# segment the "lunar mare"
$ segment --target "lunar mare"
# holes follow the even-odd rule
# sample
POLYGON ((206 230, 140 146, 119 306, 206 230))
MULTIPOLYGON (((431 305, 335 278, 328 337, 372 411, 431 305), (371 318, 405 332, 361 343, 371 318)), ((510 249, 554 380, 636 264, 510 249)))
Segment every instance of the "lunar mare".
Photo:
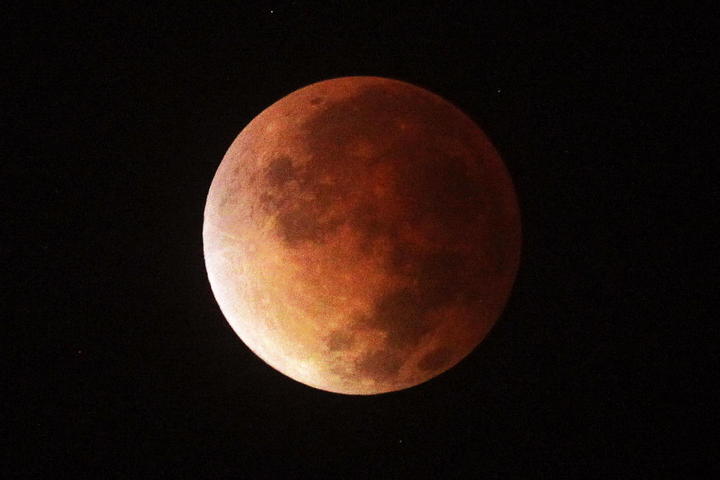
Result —
POLYGON ((401 81, 375 77, 346 77, 316 83, 293 92, 261 112, 234 140, 214 176, 205 207, 203 231, 204 253, 211 288, 224 315, 241 340, 264 361, 287 376, 312 387, 345 394, 373 394, 399 390, 422 383, 454 366, 481 342, 504 309, 518 267, 520 248, 520 217, 513 186, 503 162, 481 129, 457 108, 433 93, 401 81))

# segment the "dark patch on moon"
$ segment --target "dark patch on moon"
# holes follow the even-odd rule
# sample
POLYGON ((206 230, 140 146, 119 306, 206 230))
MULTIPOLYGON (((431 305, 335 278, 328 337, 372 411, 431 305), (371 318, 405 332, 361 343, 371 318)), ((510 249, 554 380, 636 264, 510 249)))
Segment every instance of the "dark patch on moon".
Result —
POLYGON ((398 354, 388 350, 378 350, 369 353, 356 362, 356 366, 357 370, 362 376, 381 381, 386 381, 396 376, 402 366, 402 362, 398 354))
POLYGON ((460 158, 443 153, 429 151, 423 157, 431 156, 435 158, 431 161, 408 162, 401 165, 401 177, 403 181, 399 183, 400 193, 410 199, 414 207, 410 214, 414 220, 429 218, 440 225, 448 233, 458 233, 469 224, 475 222, 484 202, 481 187, 478 180, 470 176, 465 162, 460 158))
POLYGON ((434 253, 416 258, 415 262, 419 267, 416 275, 419 285, 423 305, 428 308, 440 306, 453 299, 465 282, 462 282, 466 276, 466 269, 470 267, 464 256, 456 252, 448 250, 434 253))
POLYGON ((374 314, 363 322, 363 326, 383 331, 387 333, 386 342, 391 348, 403 348, 415 345, 421 337, 431 330, 425 315, 426 310, 421 298, 418 294, 407 289, 401 289, 383 295, 375 305, 374 314))
POLYGON ((447 366, 452 358, 452 351, 447 347, 440 347, 423 356, 417 365, 420 370, 425 371, 437 371, 447 366))
POLYGON ((291 159, 285 155, 272 159, 265 172, 267 188, 259 195, 260 204, 267 213, 277 214, 277 223, 278 233, 288 246, 294 247, 305 241, 321 243, 328 234, 334 231, 343 223, 345 219, 324 215, 337 200, 339 191, 334 185, 320 182, 321 176, 308 167, 298 168, 293 167, 291 159), (292 181, 297 182, 298 189, 289 189, 287 184, 292 181), (297 194, 301 191, 304 195, 297 194))
POLYGON ((367 202, 363 202, 350 213, 347 220, 354 230, 361 233, 365 239, 364 246, 368 247, 372 244, 372 240, 382 236, 393 236, 397 226, 387 224, 387 222, 382 222, 379 215, 379 207, 373 203, 367 202))
MULTIPOLYGON (((335 180, 344 193, 353 188, 353 179, 367 175, 370 165, 380 162, 391 162, 399 180, 396 193, 407 204, 406 218, 411 222, 428 221, 436 224, 450 236, 460 237, 468 224, 476 221, 480 211, 486 207, 488 192, 483 191, 481 179, 471 174, 464 158, 444 152, 445 139, 450 138, 467 145, 468 127, 461 113, 452 106, 425 92, 393 86, 372 84, 363 87, 352 97, 328 104, 311 115, 301 126, 307 150, 315 154, 305 173, 309 181, 304 183, 310 187, 312 178, 324 174, 335 180), (381 153, 369 159, 350 154, 348 149, 358 142, 368 143, 381 153), (412 132, 397 132, 397 122, 407 118, 412 118, 419 127, 412 132)), ((372 237, 385 231, 367 215, 360 222, 369 227, 363 232, 372 237)), ((359 192, 366 195, 370 192, 359 192)))
POLYGON ((396 255, 392 256, 390 269, 395 272, 401 271, 414 281, 415 288, 405 288, 390 292, 380 297, 374 307, 373 315, 361 322, 364 327, 385 331, 387 344, 394 348, 405 348, 417 345, 424 336, 432 331, 442 319, 432 319, 427 315, 432 311, 459 300, 470 299, 473 295, 474 284, 468 281, 469 274, 467 270, 468 262, 464 255, 451 251, 443 251, 427 254, 418 253, 396 247, 396 255))
POLYGON ((334 352, 335 351, 346 350, 350 348, 354 343, 354 339, 351 333, 340 330, 334 330, 329 336, 327 340, 327 345, 329 350, 334 352))
MULTIPOLYGON (((450 240, 462 238, 467 225, 475 222, 481 209, 485 207, 485 196, 479 179, 471 175, 464 159, 444 152, 441 139, 451 137, 462 143, 468 127, 457 110, 429 94, 417 90, 384 85, 363 86, 353 97, 332 103, 325 103, 302 123, 300 130, 306 150, 312 153, 312 159, 300 169, 294 169, 291 160, 286 155, 273 159, 266 172, 268 186, 277 190, 275 196, 279 198, 272 207, 280 212, 278 226, 282 236, 290 246, 297 246, 300 241, 320 241, 347 220, 370 243, 380 235, 395 237, 397 225, 383 225, 375 211, 383 207, 366 191, 360 191, 356 179, 366 176, 371 165, 378 162, 390 162, 399 179, 395 193, 407 207, 405 215, 412 227, 420 222, 435 224, 450 240), (344 212, 344 219, 323 224, 322 220, 336 199, 354 194, 362 200, 354 211, 344 212), (358 142, 369 144, 383 153, 370 158, 354 155, 349 149, 358 142), (413 118, 419 126, 411 133, 389 134, 397 131, 397 123, 404 118, 413 118), (282 188, 291 180, 298 181, 298 190, 294 193, 282 188)), ((322 97, 313 97, 311 103, 322 97)))
POLYGON ((283 185, 291 180, 295 177, 295 172, 290 157, 282 155, 273 159, 268 166, 267 175, 268 182, 272 185, 278 187, 283 185))
POLYGON ((326 221, 319 221, 318 218, 319 213, 317 209, 303 201, 300 205, 292 209, 281 209, 278 218, 278 223, 280 228, 279 232, 284 241, 290 246, 295 246, 304 241, 308 241, 314 243, 322 243, 324 238, 331 232, 337 229, 342 222, 340 219, 330 219, 326 221))
POLYGON ((324 99, 321 97, 313 97, 310 101, 311 104, 313 105, 317 105, 323 102, 324 99))

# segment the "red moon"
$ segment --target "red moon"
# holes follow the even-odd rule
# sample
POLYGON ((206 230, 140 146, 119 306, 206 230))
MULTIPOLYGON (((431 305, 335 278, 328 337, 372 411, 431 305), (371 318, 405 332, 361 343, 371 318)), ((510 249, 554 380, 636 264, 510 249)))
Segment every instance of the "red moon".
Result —
POLYGON ((247 125, 231 145, 213 178, 204 212, 203 238, 205 262, 212 290, 226 319, 243 342, 270 366, 301 383, 323 390, 346 394, 374 394, 400 390, 425 382, 454 366, 483 340, 505 307, 518 267, 521 242, 520 214, 512 182, 502 160, 482 130, 456 107, 433 93, 405 82, 377 77, 345 77, 315 83, 291 93, 263 111, 247 125))

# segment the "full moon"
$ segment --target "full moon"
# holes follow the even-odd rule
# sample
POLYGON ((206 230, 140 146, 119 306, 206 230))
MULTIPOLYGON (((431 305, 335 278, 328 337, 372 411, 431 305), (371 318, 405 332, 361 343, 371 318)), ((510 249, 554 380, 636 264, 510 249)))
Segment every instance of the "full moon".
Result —
POLYGON ((262 360, 285 375, 314 388, 345 394, 375 394, 400 390, 423 383, 456 365, 484 339, 502 312, 511 291, 519 263, 521 240, 520 215, 513 184, 502 160, 482 130, 471 119, 447 101, 429 91, 401 81, 376 77, 346 77, 322 81, 297 90, 265 109, 244 128, 231 145, 212 180, 204 212, 203 238, 205 262, 211 287, 222 312, 237 335, 262 360))

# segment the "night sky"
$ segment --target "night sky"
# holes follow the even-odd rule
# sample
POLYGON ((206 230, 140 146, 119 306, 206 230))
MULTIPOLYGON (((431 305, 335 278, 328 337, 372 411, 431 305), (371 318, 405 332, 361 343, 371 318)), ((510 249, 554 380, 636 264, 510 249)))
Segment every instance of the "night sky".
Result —
POLYGON ((368 7, 365 2, 250 2, 222 11, 163 2, 157 7, 92 6, 83 2, 63 8, 6 7, 5 56, 11 62, 3 89, 4 160, 2 164, 2 296, 11 327, 10 346, 4 350, 4 478, 184 478, 647 478, 662 471, 691 478, 717 461, 716 405, 702 395, 712 366, 700 318, 707 295, 698 289, 707 228, 719 222, 701 196, 717 166, 717 152, 703 151, 708 97, 712 29, 702 12, 656 6, 651 14, 636 7, 558 10, 525 3, 520 9, 480 7, 474 2, 436 2, 442 7, 368 7), (515 182, 523 219, 523 253, 515 287, 502 317, 486 340, 458 366, 427 383, 401 392, 368 397, 330 394, 290 380, 263 363, 233 333, 212 296, 204 266, 201 235, 205 198, 216 168, 233 139, 254 116, 281 97, 309 83, 346 75, 381 75, 423 86, 454 103, 482 127, 500 152, 515 182))

